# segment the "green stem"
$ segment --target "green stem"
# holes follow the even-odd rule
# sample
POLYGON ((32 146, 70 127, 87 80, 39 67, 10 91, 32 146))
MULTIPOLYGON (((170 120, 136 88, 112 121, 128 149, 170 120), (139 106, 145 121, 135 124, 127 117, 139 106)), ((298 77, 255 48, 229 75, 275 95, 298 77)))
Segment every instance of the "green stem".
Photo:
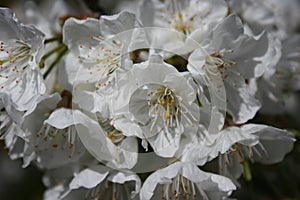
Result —
POLYGON ((248 159, 247 161, 246 159, 243 163, 244 172, 244 176, 246 180, 247 181, 251 181, 252 180, 252 176, 250 167, 248 159))
POLYGON ((64 50, 63 48, 59 54, 58 54, 56 58, 51 64, 45 73, 44 72, 43 78, 46 79, 49 74, 52 70, 57 63, 58 65, 58 63, 64 55, 68 52, 68 49, 65 45, 64 50))
POLYGON ((47 44, 55 41, 59 41, 63 38, 60 36, 55 36, 57 37, 50 38, 45 40, 44 43, 45 44, 47 44))
POLYGON ((45 54, 43 56, 40 61, 39 66, 41 68, 43 68, 45 64, 45 60, 51 56, 53 54, 66 47, 62 42, 61 44, 60 44, 56 47, 51 50, 45 54))

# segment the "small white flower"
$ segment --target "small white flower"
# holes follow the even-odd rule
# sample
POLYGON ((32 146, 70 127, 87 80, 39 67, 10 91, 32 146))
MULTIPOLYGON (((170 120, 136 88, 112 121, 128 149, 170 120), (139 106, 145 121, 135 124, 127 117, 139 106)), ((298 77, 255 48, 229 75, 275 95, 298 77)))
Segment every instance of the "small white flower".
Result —
POLYGON ((40 59, 43 48, 44 35, 39 31, 33 27, 24 25, 18 20, 13 12, 6 8, 0 8, 0 21, 1 25, 0 48, 0 93, 5 93, 9 95, 18 110, 26 110, 34 106, 39 95, 45 93, 45 86, 40 72, 38 67, 38 63, 40 59))
POLYGON ((202 0, 184 1, 174 0, 176 1, 168 0, 164 1, 154 0, 143 0, 139 10, 139 17, 145 27, 151 27, 154 29, 152 45, 159 49, 166 49, 183 55, 191 51, 198 46, 197 42, 201 42, 204 36, 210 29, 227 15, 228 9, 225 1, 214 0, 212 1, 202 0))
POLYGON ((56 123, 55 124, 56 128, 63 129, 73 124, 76 128, 77 133, 84 146, 92 156, 99 161, 104 163, 108 166, 119 169, 130 169, 136 164, 138 155, 137 152, 138 151, 136 138, 132 137, 128 137, 122 133, 122 131, 116 129, 111 123, 111 119, 103 119, 97 117, 89 116, 78 110, 73 110, 59 109, 55 114, 54 121, 50 117, 47 121, 48 123, 52 121, 56 123))
POLYGON ((77 174, 75 176, 70 183, 69 187, 69 191, 64 194, 61 199, 68 199, 68 195, 72 196, 73 191, 77 196, 82 196, 82 198, 91 199, 114 199, 127 200, 134 199, 140 190, 141 184, 140 178, 135 174, 131 172, 125 172, 112 170, 104 166, 100 165, 90 166, 90 167, 83 170, 77 174), (79 193, 76 194, 76 191, 79 191, 79 193))
POLYGON ((135 28, 139 27, 139 23, 134 14, 127 12, 123 12, 112 16, 101 16, 100 20, 93 19, 89 18, 85 20, 68 19, 65 24, 63 31, 63 39, 65 44, 67 44, 73 55, 73 58, 78 56, 79 62, 73 61, 67 63, 67 72, 72 70, 74 67, 73 63, 77 63, 82 67, 77 69, 77 74, 76 81, 79 82, 95 84, 96 87, 100 88, 112 85, 113 84, 115 73, 118 69, 126 69, 126 62, 131 62, 128 58, 128 48, 134 48, 135 38, 131 38, 135 28))
MULTIPOLYGON (((265 55, 268 45, 267 35, 264 33, 258 37, 254 37, 244 34, 244 30, 241 22, 239 18, 233 15, 231 15, 218 24, 211 32, 207 38, 202 44, 203 49, 197 49, 190 55, 189 60, 188 69, 199 84, 207 86, 210 91, 210 93, 213 104, 222 106, 222 102, 227 102, 227 112, 232 115, 233 119, 236 123, 243 123, 254 117, 254 116, 260 107, 259 101, 254 97, 253 93, 245 82, 250 79, 262 75, 256 71, 263 71, 257 68, 260 61, 256 61, 255 58, 265 55), (222 94, 226 91, 226 95, 222 94)), ((224 110, 224 106, 219 109, 224 110)))
POLYGON ((247 124, 240 127, 231 126, 222 130, 214 145, 208 146, 203 145, 204 150, 196 146, 190 153, 194 157, 196 162, 200 158, 199 153, 204 152, 207 154, 207 162, 219 156, 219 167, 220 173, 236 181, 244 171, 245 165, 248 161, 255 162, 259 162, 265 164, 272 164, 281 162, 286 154, 292 150, 295 138, 287 131, 264 125, 252 124, 247 124))
POLYGON ((277 60, 277 62, 267 70, 261 78, 256 81, 257 86, 257 96, 262 103, 262 108, 259 112, 273 114, 284 112, 286 109, 285 97, 287 96, 287 92, 291 93, 300 89, 300 66, 299 62, 300 58, 300 49, 298 44, 300 40, 299 35, 291 35, 288 39, 281 41, 282 46, 280 55, 279 60, 277 56, 272 58, 273 60, 277 60), (275 106, 278 109, 274 109, 275 106))
POLYGON ((71 109, 61 108, 56 110, 58 103, 62 100, 58 94, 55 94, 38 99, 37 106, 31 113, 25 113, 24 120, 22 123, 21 127, 26 134, 25 136, 26 146, 24 150, 24 167, 28 166, 32 160, 35 160, 40 167, 48 169, 60 167, 67 164, 78 160, 86 151, 79 138, 77 132, 73 118, 68 118, 62 110, 66 112, 71 111, 71 109))
POLYGON ((227 178, 222 176, 210 173, 207 173, 199 169, 195 164, 189 163, 176 162, 165 168, 158 170, 149 176, 144 183, 141 190, 140 195, 140 200, 161 199, 172 199, 172 200, 184 198, 189 199, 206 199, 204 200, 213 199, 222 199, 230 195, 232 191, 236 189, 235 185, 227 178))
POLYGON ((188 137, 192 137, 194 131, 196 132, 198 126, 200 110, 196 102, 196 93, 186 77, 178 72, 174 67, 163 62, 162 58, 157 55, 153 55, 149 61, 135 65, 119 79, 117 83, 119 90, 112 97, 111 105, 112 115, 115 119, 116 126, 120 127, 126 133, 130 134, 135 133, 135 136, 148 141, 158 155, 165 157, 172 157, 180 147, 181 136, 184 132, 188 137), (136 131, 129 132, 132 128, 136 131))

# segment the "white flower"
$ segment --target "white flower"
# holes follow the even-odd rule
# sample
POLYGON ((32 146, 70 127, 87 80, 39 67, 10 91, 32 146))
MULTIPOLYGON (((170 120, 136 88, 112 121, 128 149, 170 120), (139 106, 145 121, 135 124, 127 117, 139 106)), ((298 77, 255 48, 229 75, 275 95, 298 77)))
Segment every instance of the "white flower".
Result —
POLYGON ((26 110, 34 106, 39 95, 45 93, 45 86, 40 72, 38 67, 38 63, 40 59, 43 48, 44 35, 39 31, 33 27, 21 24, 13 12, 6 8, 0 8, 0 25, 1 23, 0 39, 0 93, 5 93, 9 95, 18 110, 26 110))
POLYGON ((134 199, 140 190, 141 184, 140 178, 135 174, 131 172, 125 172, 112 170, 104 166, 100 165, 95 165, 85 169, 75 175, 69 185, 69 191, 62 195, 62 199, 68 199, 68 196, 72 196, 74 191, 75 195, 77 195, 73 197, 77 198, 80 197, 90 199, 116 199, 125 200, 134 199))
POLYGON ((130 169, 136 164, 137 160, 137 143, 136 138, 131 137, 127 137, 114 127, 111 124, 109 119, 100 119, 89 116, 78 110, 72 110, 60 109, 49 118, 46 122, 53 124, 56 128, 63 129, 71 125, 75 125, 77 133, 84 146, 92 156, 99 161, 106 163, 107 166, 118 169, 123 168, 130 169))
POLYGON ((14 106, 14 105, 8 95, 4 94, 1 94, 1 98, 0 101, 2 104, 0 107, 1 108, 0 115, 0 140, 4 140, 5 142, 5 147, 8 151, 8 154, 12 160, 13 159, 22 158, 24 154, 24 148, 25 142, 24 138, 25 134, 23 130, 20 128, 20 124, 24 116, 24 112, 18 111, 14 106))
POLYGON ((292 135, 287 132, 286 131, 263 125, 248 124, 241 127, 241 135, 249 134, 253 136, 257 137, 256 142, 253 141, 249 143, 251 140, 248 135, 248 138, 242 139, 236 143, 231 147, 229 151, 219 157, 219 169, 220 173, 230 178, 235 182, 240 176, 243 172, 245 178, 249 180, 251 179, 251 171, 249 171, 249 161, 254 162, 259 162, 265 164, 272 164, 276 163, 281 162, 286 154, 292 150, 295 140, 292 135))
MULTIPOLYGON (((127 68, 126 62, 132 62, 128 60, 128 48, 136 42, 132 36, 133 30, 140 25, 134 14, 127 12, 123 12, 112 16, 101 16, 100 20, 93 19, 89 18, 85 20, 68 19, 65 24, 63 31, 63 40, 68 46, 74 56, 72 57, 78 57, 81 68, 76 68, 78 71, 76 79, 77 82, 92 83, 99 88, 109 86, 114 80, 115 72, 119 69, 127 68)), ((72 61, 67 63, 67 72, 71 71, 77 61, 72 61)))
POLYGON ((152 36, 151 34, 152 41, 155 48, 162 49, 166 49, 175 53, 184 55, 198 46, 197 42, 201 42, 204 36, 210 29, 227 15, 227 6, 225 1, 214 0, 212 1, 202 0, 184 1, 174 0, 176 1, 169 0, 165 1, 153 0, 143 0, 139 10, 139 17, 145 27, 151 27, 155 30, 152 36))
POLYGON ((58 93, 38 99, 37 106, 34 111, 25 114, 21 127, 25 131, 26 135, 25 137, 26 145, 24 152, 24 166, 28 166, 32 160, 35 160, 40 167, 48 169, 59 167, 78 160, 86 151, 77 134, 73 118, 68 119, 61 110, 71 111, 71 109, 62 108, 55 110, 61 99, 58 93))
MULTIPOLYGON (((251 180, 250 163, 274 164, 282 161, 293 148, 295 139, 288 131, 261 124, 246 124, 250 120, 267 120, 264 115, 255 117, 259 111, 263 114, 267 112, 279 113, 286 111, 297 117, 297 93, 300 89, 300 62, 299 35, 295 34, 295 24, 286 19, 298 17, 296 3, 287 16, 285 9, 274 5, 286 5, 278 0, 135 0, 86 1, 46 0, 42 2, 26 2, 23 21, 38 26, 23 25, 9 9, 0 7, 0 140, 4 140, 10 159, 23 158, 23 167, 33 164, 45 171, 43 182, 47 189, 44 195, 44 200, 64 200, 101 199, 124 200, 227 199, 239 184, 238 180, 242 173, 247 181, 251 180), (202 168, 214 170, 214 174, 205 172, 202 168), (113 15, 104 15, 119 10, 123 11, 113 15), (42 31, 51 38, 46 39, 42 31)), ((297 0, 286 0, 293 3, 297 0)))
POLYGON ((276 64, 267 70, 261 78, 256 81, 257 85, 257 96, 262 103, 262 108, 259 112, 273 114, 284 112, 286 109, 286 104, 284 99, 288 92, 289 92, 291 96, 293 91, 298 91, 300 88, 300 66, 299 62, 300 58, 300 49, 298 44, 300 40, 299 35, 291 35, 288 39, 281 41, 282 47, 279 59, 276 57, 272 60, 277 60, 276 64), (278 109, 273 109, 275 107, 278 109))
POLYGON ((0 140, 4 140, 5 142, 6 149, 8 149, 8 154, 12 160, 13 159, 19 158, 23 156, 23 151, 19 152, 15 152, 16 149, 18 149, 19 142, 22 142, 19 144, 24 145, 24 141, 22 139, 18 137, 16 133, 18 133, 20 130, 16 124, 14 124, 6 113, 1 113, 0 118, 0 124, 1 122, 0 131, 0 140))
POLYGON ((213 145, 207 145, 203 143, 191 145, 191 148, 186 152, 185 160, 202 165, 211 160, 219 156, 219 167, 220 173, 234 180, 238 179, 244 170, 248 161, 259 162, 265 164, 273 164, 282 161, 285 155, 292 150, 295 140, 293 136, 287 131, 264 125, 252 124, 247 124, 240 127, 231 126, 221 131, 218 138, 213 145))
POLYGON ((283 39, 288 37, 288 34, 294 32, 296 27, 299 22, 299 2, 292 0, 285 1, 271 0, 267 1, 261 0, 249 0, 241 1, 231 0, 227 0, 227 1, 232 12, 238 14, 243 20, 246 26, 250 26, 251 29, 257 34, 264 30, 268 30, 276 34, 278 37, 283 39))
POLYGON ((13 122, 13 121, 8 114, 4 111, 2 111, 0 115, 0 140, 4 140, 5 144, 5 147, 8 151, 8 155, 9 155, 11 159, 15 159, 23 157, 24 152, 23 151, 25 143, 25 141, 20 137, 25 134, 23 132, 17 124, 13 122))
MULTIPOLYGON (((78 174, 80 171, 88 166, 94 165, 97 163, 96 162, 88 157, 84 157, 76 162, 70 163, 67 164, 60 167, 51 169, 47 169, 47 170, 42 179, 43 183, 47 189, 44 193, 43 198, 45 200, 56 200, 61 199, 61 196, 69 190, 69 186, 71 181, 74 177, 74 174, 78 174)), ((69 200, 82 199, 83 197, 78 195, 74 194, 76 195, 68 196, 68 198, 64 198, 64 200, 69 200)))
POLYGON ((264 33, 257 37, 252 37, 244 34, 243 26, 239 18, 233 15, 231 15, 218 24, 211 32, 207 38, 202 44, 203 49, 197 49, 190 55, 189 60, 188 69, 192 74, 199 84, 207 86, 210 91, 211 98, 214 105, 222 105, 220 109, 224 111, 224 102, 227 101, 227 111, 233 118, 236 123, 243 123, 254 117, 254 116, 260 107, 259 101, 254 97, 253 93, 245 82, 251 78, 262 76, 261 69, 257 69, 259 65, 260 61, 256 61, 255 58, 263 56, 266 52, 268 45, 267 35, 264 33), (222 93, 225 89, 226 95, 222 93))
POLYGON ((196 93, 192 86, 188 83, 188 79, 182 74, 177 71, 174 67, 163 62, 161 56, 153 55, 149 61, 135 65, 117 81, 119 91, 112 96, 111 107, 112 113, 116 126, 120 128, 124 133, 130 134, 135 133, 134 136, 147 140, 158 155, 165 157, 172 157, 180 147, 181 136, 184 132, 190 140, 194 132, 196 132, 198 126, 200 110, 196 102, 196 93))
POLYGON ((298 44, 299 44, 300 40, 300 35, 298 34, 293 34, 295 35, 290 35, 288 39, 282 41, 282 55, 277 65, 276 66, 276 71, 274 75, 274 77, 272 77, 270 81, 276 82, 278 86, 277 85, 277 90, 281 90, 298 91, 300 90, 300 61, 299 63, 300 57, 300 48, 298 44))
POLYGON ((165 168, 158 170, 149 176, 144 183, 141 190, 140 195, 140 200, 161 199, 172 199, 172 200, 185 198, 188 199, 206 199, 204 200, 213 199, 222 199, 230 195, 232 191, 236 189, 235 185, 227 178, 225 177, 210 173, 207 173, 199 169, 195 164, 189 163, 176 162, 165 168))

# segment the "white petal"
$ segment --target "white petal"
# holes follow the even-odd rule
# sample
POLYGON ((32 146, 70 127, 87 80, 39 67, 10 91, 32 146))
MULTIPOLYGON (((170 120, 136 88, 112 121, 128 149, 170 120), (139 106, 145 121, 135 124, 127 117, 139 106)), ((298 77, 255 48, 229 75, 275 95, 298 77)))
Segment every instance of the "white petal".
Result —
POLYGON ((135 14, 125 11, 115 15, 109 16, 102 15, 100 19, 101 30, 106 36, 113 35, 136 28, 138 25, 137 20, 135 14))
POLYGON ((46 123, 50 125, 59 129, 63 129, 75 124, 74 121, 73 112, 71 109, 61 108, 56 110, 50 115, 50 117, 43 123, 46 123))
POLYGON ((71 190, 72 189, 77 189, 81 187, 83 187, 89 189, 93 188, 103 181, 107 176, 109 174, 109 170, 106 168, 99 166, 95 169, 90 169, 88 168, 82 171, 74 177, 69 186, 71 190))
POLYGON ((231 70, 227 70, 226 73, 228 76, 225 80, 226 97, 228 98, 227 105, 228 112, 232 115, 234 122, 238 124, 247 122, 248 120, 252 119, 260 108, 261 106, 260 102, 254 97, 253 92, 249 86, 245 84, 245 80, 244 79, 240 74, 235 71, 231 70))
POLYGON ((122 131, 125 136, 135 136, 141 138, 145 137, 144 136, 141 128, 137 124, 126 118, 120 118, 122 119, 118 119, 114 120, 114 124, 115 128, 122 131))
POLYGON ((123 172, 116 172, 118 173, 113 173, 109 175, 108 180, 113 181, 111 182, 122 184, 126 184, 126 182, 134 181, 135 183, 135 190, 131 192, 131 198, 133 198, 139 193, 141 186, 141 181, 139 177, 135 174, 123 172))
POLYGON ((254 160, 265 164, 272 164, 280 162, 284 159, 285 155, 290 152, 293 148, 295 140, 294 136, 290 133, 288 131, 276 128, 270 126, 254 124, 248 124, 243 126, 242 127, 242 131, 249 134, 252 134, 258 137, 260 142, 263 146, 265 148, 261 154, 262 157, 258 156, 259 155, 254 154, 254 160))
MULTIPOLYGON (((179 174, 186 178, 190 181, 196 184, 196 187, 200 188, 205 191, 206 195, 209 197, 213 196, 219 199, 228 195, 237 188, 235 186, 228 178, 213 174, 202 171, 195 165, 191 163, 184 163, 176 162, 165 168, 158 170, 149 176, 144 183, 141 190, 140 194, 140 198, 144 200, 151 199, 155 192, 158 192, 154 189, 160 184, 167 184, 172 183, 172 179, 176 177, 179 174)), ((200 194, 197 195, 201 196, 200 194)), ((157 195, 160 196, 160 194, 157 195)))
POLYGON ((72 18, 68 18, 70 19, 66 20, 63 29, 63 41, 68 47, 70 49, 75 53, 75 57, 79 55, 80 45, 84 46, 85 51, 90 46, 97 45, 98 41, 91 39, 91 35, 93 37, 100 35, 100 25, 99 20, 94 19, 92 18, 88 18, 85 20, 79 20, 72 18))
POLYGON ((54 94, 48 96, 42 96, 37 99, 36 104, 32 109, 27 111, 24 116, 24 120, 22 126, 23 130, 28 130, 32 133, 36 133, 39 131, 43 124, 45 119, 47 119, 49 113, 56 108, 57 104, 61 99, 60 95, 58 93, 54 93, 54 94))

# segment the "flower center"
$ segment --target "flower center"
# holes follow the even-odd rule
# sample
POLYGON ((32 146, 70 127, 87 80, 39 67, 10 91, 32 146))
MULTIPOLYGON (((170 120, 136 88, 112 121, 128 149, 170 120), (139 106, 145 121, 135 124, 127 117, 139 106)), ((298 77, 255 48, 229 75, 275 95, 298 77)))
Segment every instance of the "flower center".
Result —
POLYGON ((247 146, 237 143, 232 146, 228 152, 219 157, 219 169, 221 174, 225 174, 227 172, 227 168, 230 167, 234 168, 235 159, 237 159, 240 164, 243 167, 244 171, 244 175, 247 180, 251 180, 251 172, 249 166, 249 161, 253 161, 254 159, 254 153, 258 158, 262 158, 264 156, 268 157, 268 153, 263 145, 260 142, 254 146, 247 146))
POLYGON ((163 118, 163 120, 166 124, 167 128, 171 128, 175 126, 179 126, 178 115, 179 117, 180 107, 180 101, 175 94, 170 88, 164 86, 160 86, 155 90, 147 93, 147 103, 150 109, 149 115, 154 121, 158 116, 163 118))
POLYGON ((186 35, 188 35, 198 27, 203 25, 203 20, 209 13, 210 15, 210 9, 207 9, 200 12, 195 10, 194 6, 199 6, 200 1, 196 0, 193 2, 177 0, 173 0, 175 1, 166 1, 161 3, 164 3, 164 9, 161 10, 161 13, 166 13, 160 16, 164 22, 167 22, 170 26, 176 30, 185 34, 186 35))
POLYGON ((85 199, 109 199, 113 200, 124 199, 130 199, 131 195, 132 188, 134 188, 134 182, 132 181, 127 182, 124 184, 115 183, 110 181, 106 179, 104 183, 100 183, 99 185, 94 188, 89 190, 85 195, 85 199))
POLYGON ((205 61, 206 59, 206 65, 211 66, 216 66, 220 69, 221 68, 228 67, 236 64, 237 63, 231 60, 227 59, 224 58, 223 53, 226 52, 232 53, 234 51, 232 50, 225 50, 227 51, 216 52, 211 54, 207 56, 206 55, 205 61))
POLYGON ((59 149, 63 151, 66 150, 69 154, 69 158, 71 158, 74 154, 78 155, 82 153, 80 149, 80 145, 81 145, 74 126, 71 126, 67 128, 63 129, 58 129, 49 125, 43 125, 41 129, 36 134, 35 148, 36 152, 40 152, 47 151, 52 147, 52 148, 59 149))
POLYGON ((111 120, 107 120, 108 119, 104 120, 99 120, 100 125, 104 130, 106 132, 106 136, 116 145, 120 144, 126 137, 122 132, 118 130, 111 124, 111 120))
MULTIPOLYGON (((205 57, 205 64, 204 68, 209 79, 213 86, 219 89, 224 87, 224 83, 223 80, 227 77, 226 73, 223 72, 224 68, 226 68, 236 64, 236 62, 226 59, 223 56, 223 52, 215 52, 205 57)), ((232 52, 232 50, 229 50, 229 52, 232 52)))
POLYGON ((179 174, 177 176, 173 178, 171 183, 163 185, 163 191, 162 200, 177 199, 186 199, 184 200, 199 199, 196 197, 200 197, 197 194, 199 191, 202 197, 201 199, 207 200, 208 198, 205 192, 200 188, 195 186, 195 183, 194 183, 188 179, 183 176, 179 174))
POLYGON ((90 75, 99 76, 99 79, 97 85, 99 87, 103 86, 107 86, 111 82, 110 77, 114 72, 114 71, 120 67, 121 57, 122 44, 115 40, 110 40, 103 38, 99 36, 91 36, 90 39, 95 41, 99 43, 94 46, 85 47, 81 45, 79 46, 82 52, 82 55, 78 56, 80 62, 84 64, 90 72, 89 71, 90 75))
MULTIPOLYGON (((175 30, 179 31, 185 34, 186 35, 190 34, 193 29, 193 22, 194 16, 192 17, 187 16, 189 15, 185 16, 188 18, 184 18, 182 13, 180 11, 177 16, 179 17, 175 18, 173 26, 174 26, 175 30)), ((171 23, 172 25, 172 22, 171 23)))
POLYGON ((30 54, 31 48, 30 46, 22 41, 18 40, 10 40, 6 42, 0 41, 0 79, 3 78, 7 79, 12 75, 16 75, 27 67, 28 63, 32 57, 30 54))
POLYGON ((129 104, 129 110, 133 115, 135 120, 141 127, 145 131, 143 131, 145 138, 149 138, 154 136, 158 134, 165 134, 165 138, 171 141, 175 136, 179 136, 184 130, 187 126, 196 127, 197 119, 193 114, 190 105, 189 105, 183 101, 183 97, 179 96, 174 89, 167 86, 155 83, 149 83, 137 88, 131 96, 129 104))

